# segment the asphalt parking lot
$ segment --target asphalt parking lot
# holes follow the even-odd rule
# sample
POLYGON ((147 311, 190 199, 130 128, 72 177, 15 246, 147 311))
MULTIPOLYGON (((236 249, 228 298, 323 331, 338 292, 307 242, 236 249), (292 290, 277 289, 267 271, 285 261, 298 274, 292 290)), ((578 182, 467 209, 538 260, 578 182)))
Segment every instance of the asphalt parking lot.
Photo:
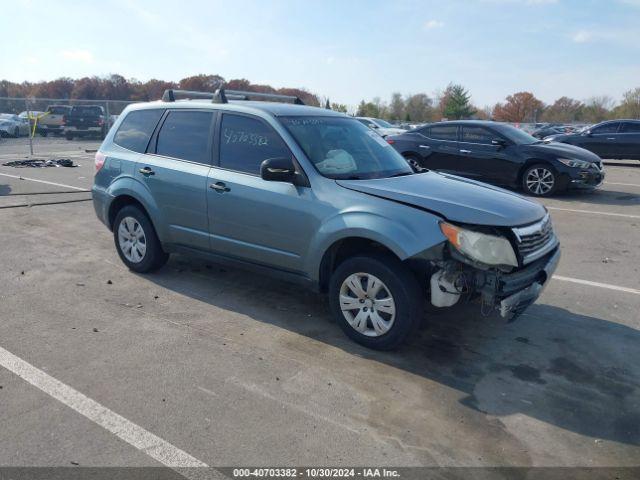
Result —
MULTIPOLYGON (((128 271, 118 259, 111 235, 95 217, 88 190, 92 184, 94 142, 36 138, 35 157, 72 158, 78 168, 17 169, 0 165, 0 363, 0 430, 0 466, 159 466, 168 455, 213 466, 264 465, 495 466, 638 466, 640 452, 640 161, 605 162, 607 181, 593 193, 573 193, 546 200, 562 245, 562 258, 556 274, 540 300, 515 322, 507 324, 497 318, 482 319, 475 305, 428 317, 417 337, 401 352, 383 353, 367 350, 349 341, 331 319, 323 298, 287 284, 175 255, 159 273, 141 276, 128 271), (117 414, 116 427, 105 428, 106 411, 117 414), (160 455, 144 441, 163 441, 160 455)), ((0 145, 0 163, 25 157, 27 139, 4 139, 0 145)))

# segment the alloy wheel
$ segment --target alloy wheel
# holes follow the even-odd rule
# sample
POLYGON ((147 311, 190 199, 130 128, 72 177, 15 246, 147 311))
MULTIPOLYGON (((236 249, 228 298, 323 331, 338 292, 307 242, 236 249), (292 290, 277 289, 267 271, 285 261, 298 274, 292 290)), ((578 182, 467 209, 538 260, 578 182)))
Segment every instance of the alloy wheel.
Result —
POLYGON ((340 308, 344 317, 352 328, 363 335, 371 337, 378 337, 387 333, 393 325, 396 315, 396 307, 394 299, 388 288, 379 278, 367 273, 358 272, 348 276, 343 282, 340 289, 340 308))
POLYGON ((143 229, 139 222, 133 217, 128 216, 122 219, 118 228, 118 240, 121 251, 127 260, 133 263, 138 263, 143 260, 147 249, 147 243, 145 234, 143 229))
POLYGON ((552 190, 555 182, 555 178, 552 172, 546 168, 538 167, 529 171, 526 178, 526 185, 528 190, 537 195, 543 195, 552 190))

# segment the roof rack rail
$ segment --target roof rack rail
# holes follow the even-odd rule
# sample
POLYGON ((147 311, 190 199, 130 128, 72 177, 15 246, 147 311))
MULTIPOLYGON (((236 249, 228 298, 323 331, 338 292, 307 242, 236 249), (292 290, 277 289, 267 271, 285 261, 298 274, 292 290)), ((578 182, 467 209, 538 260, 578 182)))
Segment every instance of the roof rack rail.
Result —
POLYGON ((173 102, 179 99, 211 99, 213 103, 228 103, 229 100, 249 100, 252 98, 285 102, 291 102, 300 105, 305 105, 303 101, 297 96, 245 91, 231 90, 221 88, 212 93, 208 92, 171 89, 166 89, 162 97, 162 101, 173 102))

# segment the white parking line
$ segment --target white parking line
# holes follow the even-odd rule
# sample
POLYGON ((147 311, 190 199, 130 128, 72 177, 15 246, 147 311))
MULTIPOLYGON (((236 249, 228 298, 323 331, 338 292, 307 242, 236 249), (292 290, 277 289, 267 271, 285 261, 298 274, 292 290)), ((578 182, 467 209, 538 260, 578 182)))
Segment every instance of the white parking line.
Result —
POLYGON ((2 173, 0 175, 8 177, 22 180, 26 180, 41 183, 56 186, 68 188, 80 191, 87 191, 85 192, 91 191, 84 188, 63 184, 36 179, 19 176, 2 173))
POLYGON ((621 217, 628 218, 640 219, 640 215, 636 215, 615 213, 598 211, 571 209, 556 207, 547 206, 547 209, 552 210, 571 212, 578 213, 592 214, 601 215, 621 217))
POLYGON ((640 184, 623 183, 611 182, 604 182, 604 184, 612 185, 629 186, 640 187, 640 184))
POLYGON ((640 290, 635 289, 627 287, 623 287, 610 284, 602 283, 568 277, 553 275, 552 279, 574 283, 591 286, 613 290, 639 295, 640 295, 640 290))
POLYGON ((29 383, 102 427, 142 452, 169 468, 208 467, 205 463, 195 458, 187 453, 105 407, 4 349, 0 346, 0 365, 23 379, 29 383))

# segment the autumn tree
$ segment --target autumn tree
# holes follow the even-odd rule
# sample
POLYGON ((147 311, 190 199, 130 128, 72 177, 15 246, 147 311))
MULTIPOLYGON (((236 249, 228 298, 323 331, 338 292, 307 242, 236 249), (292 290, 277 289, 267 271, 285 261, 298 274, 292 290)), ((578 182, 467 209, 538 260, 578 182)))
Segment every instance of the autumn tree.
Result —
POLYGON ((564 96, 558 99, 551 105, 546 108, 542 116, 542 119, 547 122, 553 122, 570 123, 581 119, 584 107, 583 103, 577 100, 564 96))
POLYGON ((495 120, 507 122, 531 122, 536 121, 538 115, 544 106, 543 102, 538 99, 530 92, 518 92, 507 97, 505 103, 500 103, 496 104, 493 110, 493 116, 495 120))
POLYGON ((347 105, 338 103, 331 103, 331 110, 333 110, 338 112, 347 113, 348 110, 347 105))
POLYGON ((224 82, 224 78, 218 75, 210 75, 200 74, 193 76, 184 78, 180 80, 178 85, 180 89, 196 91, 201 91, 212 92, 219 88, 224 82))

